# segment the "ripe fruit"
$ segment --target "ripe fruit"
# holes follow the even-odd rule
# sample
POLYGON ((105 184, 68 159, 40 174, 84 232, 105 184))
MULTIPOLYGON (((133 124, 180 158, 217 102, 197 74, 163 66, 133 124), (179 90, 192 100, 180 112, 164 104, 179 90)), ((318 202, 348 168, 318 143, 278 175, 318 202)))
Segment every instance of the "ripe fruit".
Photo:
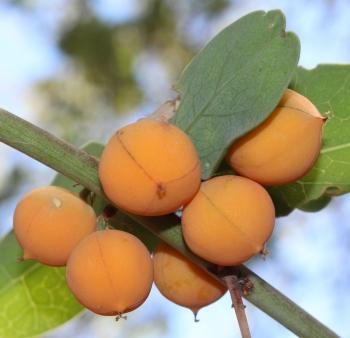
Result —
POLYGON ((262 250, 264 244, 271 235, 274 225, 275 217, 274 206, 270 197, 263 187, 251 180, 243 177, 228 175, 214 178, 202 183, 200 190, 194 198, 184 209, 182 219, 183 234, 187 244, 193 252, 210 262, 223 266, 240 264, 262 250))
POLYGON ((141 215, 164 215, 175 211, 190 200, 198 190, 200 185, 200 167, 198 155, 189 137, 177 127, 168 123, 151 119, 142 119, 119 130, 109 141, 105 148, 100 161, 99 172, 100 179, 104 190, 109 199, 124 210, 141 215))
POLYGON ((151 258, 147 249, 139 239, 129 233, 117 230, 103 230, 91 234, 78 244, 70 256, 67 265, 66 275, 68 286, 79 302, 92 311, 98 314, 105 315, 119 315, 133 310, 141 305, 147 297, 150 291, 153 281, 153 267, 151 258))
POLYGON ((163 295, 171 301, 177 304, 191 309, 195 315, 201 308, 214 302, 220 298, 226 292, 226 288, 213 278, 211 277, 181 254, 164 243, 161 243, 154 252, 154 277, 156 286, 163 295))
POLYGON ((317 159, 320 151, 323 127, 325 119, 320 114, 315 106, 305 97, 292 90, 288 89, 285 93, 279 104, 268 119, 256 128, 235 142, 230 149, 226 158, 231 167, 241 175, 249 178, 264 185, 279 185, 293 182, 305 175, 311 168, 317 159))
POLYGON ((62 266, 66 264, 69 255, 71 251, 78 243, 83 238, 95 230, 96 226, 96 216, 94 210, 89 205, 69 191, 59 187, 53 186, 49 186, 36 189, 26 194, 18 204, 15 210, 13 224, 14 222, 14 230, 17 240, 24 250, 23 259, 34 259, 45 264, 55 266, 62 266))

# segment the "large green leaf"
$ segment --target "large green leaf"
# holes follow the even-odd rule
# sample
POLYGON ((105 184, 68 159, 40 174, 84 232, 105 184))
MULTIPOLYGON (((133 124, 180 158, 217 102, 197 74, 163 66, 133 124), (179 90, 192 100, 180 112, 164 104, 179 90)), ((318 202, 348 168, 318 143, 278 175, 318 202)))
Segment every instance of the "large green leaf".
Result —
POLYGON ((53 268, 32 262, 17 262, 16 259, 21 256, 21 249, 18 245, 12 232, 0 242, 0 302, 1 306, 0 317, 0 338, 29 338, 56 327, 70 319, 82 310, 81 306, 74 298, 68 289, 65 282, 65 273, 64 268, 53 268))
MULTIPOLYGON (((0 316, 0 338, 27 338, 32 337, 56 327, 64 323, 76 315, 83 310, 82 306, 77 302, 67 287, 65 280, 65 268, 53 268, 31 261, 17 262, 17 258, 21 256, 22 252, 12 231, 0 242, 0 303, 1 307, 0 316)), ((72 191, 79 192, 83 190, 83 187, 76 184, 62 175, 57 175, 52 184, 64 187, 72 191)), ((90 143, 83 148, 92 155, 98 156, 103 148, 100 144, 90 143)), ((99 202, 95 205, 100 206, 99 202)))
POLYGON ((298 63, 300 46, 298 38, 292 33, 285 33, 285 18, 281 11, 272 11, 268 12, 258 11, 243 17, 226 28, 213 39, 192 61, 184 71, 176 87, 181 94, 181 103, 172 121, 190 135, 200 155, 202 168, 202 175, 205 180, 212 175, 232 142, 265 120, 277 104, 290 81, 298 63))
POLYGON ((270 192, 274 195, 275 200, 279 202, 285 209, 290 211, 294 208, 299 207, 304 210, 309 210, 308 206, 312 205, 313 210, 319 209, 326 205, 326 198, 320 198, 323 196, 331 196, 343 194, 350 191, 350 65, 321 65, 314 69, 310 70, 299 68, 290 86, 293 89, 309 98, 317 107, 322 114, 330 117, 325 125, 322 149, 318 160, 313 168, 306 176, 294 183, 280 187, 270 188, 270 192), (316 201, 312 204, 308 204, 312 201, 316 201))

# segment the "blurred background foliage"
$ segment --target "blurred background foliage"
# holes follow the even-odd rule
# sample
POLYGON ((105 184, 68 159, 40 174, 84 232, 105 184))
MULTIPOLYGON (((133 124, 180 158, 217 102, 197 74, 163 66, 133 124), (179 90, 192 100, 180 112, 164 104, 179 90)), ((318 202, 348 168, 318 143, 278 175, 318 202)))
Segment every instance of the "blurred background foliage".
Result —
MULTIPOLYGON (((155 109, 162 101, 174 97, 175 93, 171 89, 168 83, 175 83, 181 71, 205 40, 207 33, 202 31, 201 36, 192 38, 187 29, 199 22, 210 20, 224 11, 231 4, 229 0, 181 1, 148 0, 142 1, 130 1, 130 13, 126 13, 124 17, 101 15, 98 9, 98 1, 78 0, 64 1, 56 8, 50 9, 57 11, 57 16, 53 22, 48 22, 39 15, 46 8, 41 1, 21 0, 3 0, 10 5, 18 7, 37 17, 43 29, 54 30, 57 49, 63 59, 62 65, 52 76, 37 81, 30 91, 31 103, 43 127, 77 145, 81 145, 91 139, 105 139, 124 119, 116 119, 140 112, 144 115, 155 109)), ((16 192, 16 186, 22 183, 26 174, 19 168, 15 168, 8 178, 5 185, 0 185, 0 200, 8 198, 16 192)))
MULTIPOLYGON (((189 26, 188 20, 196 22, 196 16, 217 16, 228 6, 228 1, 178 1, 148 0, 135 3, 132 15, 125 19, 105 20, 95 12, 93 1, 74 0, 67 3, 64 9, 70 15, 64 15, 58 27, 57 45, 66 58, 65 66, 58 74, 37 84, 35 92, 40 103, 39 111, 48 125, 54 125, 58 133, 73 143, 82 143, 95 136, 96 120, 112 121, 116 114, 124 115, 136 110, 148 100, 157 103, 159 99, 152 89, 160 84, 154 83, 150 87, 146 84, 157 80, 159 71, 169 82, 175 82, 182 69, 198 49, 196 45, 188 36, 183 28, 189 26), (147 74, 149 78, 144 78, 143 73, 147 74)), ((170 88, 162 88, 163 96, 167 89, 171 95, 170 88)))
MULTIPOLYGON (((43 70, 43 75, 34 77, 26 88, 26 105, 21 116, 34 122, 53 133, 79 146, 92 139, 104 142, 121 125, 152 112, 163 102, 177 95, 172 86, 185 66, 204 44, 221 29, 239 17, 252 10, 282 7, 293 30, 301 37, 303 65, 308 66, 323 62, 349 62, 350 50, 350 31, 346 1, 338 0, 297 1, 281 3, 276 0, 253 1, 231 0, 130 0, 126 1, 108 0, 2 0, 0 7, 10 11, 14 18, 21 12, 38 30, 47 32, 48 40, 43 39, 32 46, 29 38, 29 48, 41 48, 58 60, 52 70, 43 70), (333 41, 336 52, 332 55, 332 48, 325 48, 325 41, 333 41)), ((349 244, 347 238, 350 225, 345 199, 339 198, 317 216, 296 211, 288 218, 280 220, 271 243, 269 260, 263 264, 254 260, 250 267, 332 328, 336 324, 350 335, 346 323, 350 310, 344 308, 343 300, 349 295, 347 272, 337 273, 345 265, 349 244), (319 305, 320 294, 326 296, 319 305), (314 249, 310 251, 310 239, 314 249), (308 289, 305 285, 312 285, 312 290, 308 289), (337 223, 337 231, 332 230, 337 223)), ((55 333, 50 333, 45 337, 105 337, 184 337, 184 331, 190 337, 212 337, 219 332, 215 327, 205 326, 205 321, 220 323, 222 337, 237 337, 238 330, 229 307, 229 298, 224 306, 214 304, 206 317, 205 310, 200 316, 202 323, 191 327, 190 314, 184 311, 174 317, 175 305, 164 306, 160 298, 153 298, 143 306, 143 311, 132 313, 132 320, 118 323, 118 331, 111 319, 98 317, 88 312, 55 333)), ((0 236, 9 229, 13 210, 19 195, 35 186, 47 184, 54 173, 22 155, 0 145, 0 207, 1 219, 0 236)), ((248 313, 257 337, 294 337, 247 303, 248 313)), ((24 53, 13 57, 13 63, 18 64, 28 56, 24 53)), ((21 106, 12 109, 12 113, 21 114, 21 106)), ((0 48, 7 49, 0 40, 0 48)))

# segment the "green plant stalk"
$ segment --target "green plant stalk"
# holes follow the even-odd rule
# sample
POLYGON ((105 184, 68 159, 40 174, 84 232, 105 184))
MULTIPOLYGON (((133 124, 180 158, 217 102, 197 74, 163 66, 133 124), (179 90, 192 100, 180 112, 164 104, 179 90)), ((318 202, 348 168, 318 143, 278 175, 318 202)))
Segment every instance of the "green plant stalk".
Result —
MULTIPOLYGON (((80 150, 45 131, 22 119, 0 108, 0 141, 24 153, 68 177, 98 195, 105 197, 98 178, 98 160, 84 151, 80 150)), ((337 335, 302 309, 297 305, 246 267, 242 265, 230 269, 239 277, 248 278, 253 285, 251 291, 246 294, 245 298, 281 324, 300 337, 321 338, 338 337, 337 335)), ((127 214, 132 219, 185 255, 214 277, 223 283, 216 273, 215 266, 197 257, 187 249, 182 237, 179 218, 174 215, 159 217, 144 217, 127 214)))

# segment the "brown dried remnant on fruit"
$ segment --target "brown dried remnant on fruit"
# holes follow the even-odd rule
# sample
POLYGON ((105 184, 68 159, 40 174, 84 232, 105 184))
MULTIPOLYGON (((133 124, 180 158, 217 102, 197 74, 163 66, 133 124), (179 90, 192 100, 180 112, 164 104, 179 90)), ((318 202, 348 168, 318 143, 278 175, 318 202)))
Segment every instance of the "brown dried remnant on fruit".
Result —
POLYGON ((119 130, 109 141, 101 157, 99 169, 99 176, 104 190, 109 199, 126 211, 141 215, 163 215, 173 212, 190 201, 199 188, 201 175, 198 155, 189 137, 177 127, 166 122, 150 119, 142 119, 119 130))

